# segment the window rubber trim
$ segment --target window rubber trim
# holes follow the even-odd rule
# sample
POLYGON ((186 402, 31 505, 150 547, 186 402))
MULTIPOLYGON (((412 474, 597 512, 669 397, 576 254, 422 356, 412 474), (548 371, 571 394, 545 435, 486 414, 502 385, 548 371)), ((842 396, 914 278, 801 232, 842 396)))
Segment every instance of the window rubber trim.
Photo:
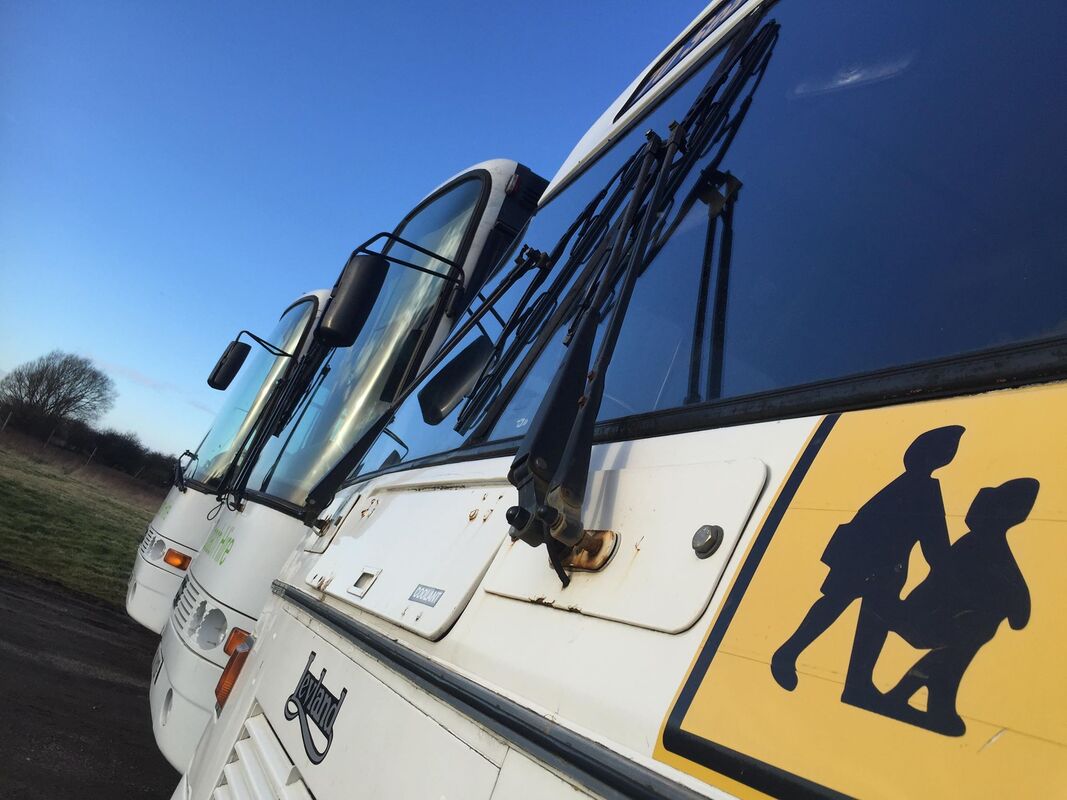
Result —
MULTIPOLYGON (((1027 386, 1067 379, 1067 337, 1058 337, 880 370, 872 373, 820 381, 794 387, 613 419, 597 424, 593 441, 598 444, 635 440, 793 418, 845 412, 1027 386)), ((521 436, 462 447, 423 457, 385 469, 361 474, 342 484, 343 488, 395 472, 512 455, 517 451, 521 436)))
POLYGON ((249 502, 266 507, 293 517, 300 518, 303 512, 303 507, 266 492, 257 490, 245 489, 242 498, 242 507, 249 502))
POLYGON ((696 800, 705 796, 647 767, 445 667, 430 658, 399 643, 293 586, 277 580, 272 583, 273 594, 298 607, 389 668, 462 714, 592 793, 607 798, 636 798, 640 800, 696 800))

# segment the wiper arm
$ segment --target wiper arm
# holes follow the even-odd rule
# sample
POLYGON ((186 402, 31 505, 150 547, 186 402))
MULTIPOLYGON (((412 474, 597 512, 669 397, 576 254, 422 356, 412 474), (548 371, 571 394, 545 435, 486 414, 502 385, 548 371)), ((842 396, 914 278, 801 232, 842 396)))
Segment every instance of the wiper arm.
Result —
POLYGON ((690 404, 720 396, 723 360, 722 353, 725 337, 725 306, 732 254, 733 210, 741 185, 740 181, 729 173, 717 173, 709 179, 704 199, 708 207, 708 219, 690 351, 688 389, 684 402, 690 404), (699 388, 705 330, 708 319, 709 301, 711 305, 711 337, 706 391, 703 397, 699 388), (722 221, 722 235, 717 236, 720 217, 722 221), (716 239, 719 244, 716 261, 716 239))
MULTIPOLYGON (((295 416, 296 422, 291 428, 287 436, 278 449, 278 453, 273 462, 265 474, 260 486, 260 491, 265 491, 273 478, 275 472, 287 450, 293 437, 299 429, 301 423, 319 389, 332 368, 327 362, 319 372, 316 378, 304 394, 295 416)), ((251 462, 247 466, 241 480, 234 488, 235 501, 240 502, 255 463, 251 462)))
MULTIPOLYGON (((638 168, 639 150, 619 168, 572 222, 542 263, 542 272, 526 291, 494 343, 495 357, 491 359, 457 418, 456 431, 468 432, 473 422, 493 399, 504 377, 521 354, 531 332, 538 329, 554 329, 561 315, 557 312, 546 326, 544 321, 554 310, 566 314, 570 309, 569 297, 558 308, 555 302, 580 266, 588 262, 585 273, 576 281, 576 289, 580 289, 599 265, 610 244, 610 221, 629 194, 638 168), (577 238, 566 263, 547 288, 530 304, 531 299, 576 236, 577 238), (517 334, 505 348, 505 343, 512 332, 517 334)), ((484 431, 479 428, 470 438, 478 438, 484 431)), ((491 412, 484 415, 487 419, 493 416, 491 412)))
POLYGON ((674 131, 665 148, 659 137, 650 131, 632 194, 613 244, 590 303, 581 310, 572 327, 567 352, 509 469, 508 479, 519 491, 519 503, 506 512, 512 539, 520 539, 533 546, 545 543, 553 567, 565 587, 570 580, 563 568, 563 558, 582 538, 581 507, 592 442, 592 430, 603 394, 603 371, 614 349, 625 312, 648 241, 652 220, 668 167, 679 144, 674 131), (621 285, 612 308, 610 321, 592 371, 589 366, 596 334, 615 284, 613 278, 624 255, 626 237, 636 221, 639 228, 621 276, 621 285), (654 164, 659 165, 650 199, 643 215, 637 220, 654 164), (576 491, 576 477, 580 474, 582 487, 576 491))
POLYGON ((193 462, 198 460, 197 454, 186 449, 175 461, 173 468, 173 483, 178 487, 179 491, 183 493, 187 491, 187 487, 184 474, 184 470, 188 468, 193 462), (189 461, 183 466, 182 459, 189 456, 189 461))
MULTIPOLYGON (((510 392, 537 359, 547 340, 573 311, 572 301, 597 273, 612 287, 623 252, 623 247, 607 248, 611 233, 621 234, 620 245, 625 242, 644 192, 634 194, 638 201, 628 225, 611 224, 614 214, 634 186, 633 175, 645 164, 646 149, 640 148, 622 165, 572 224, 543 263, 546 274, 552 270, 574 236, 578 236, 567 262, 543 294, 552 299, 539 307, 531 292, 525 302, 534 302, 525 318, 520 318, 523 308, 517 308, 511 333, 520 333, 509 346, 500 351, 501 338, 495 345, 500 355, 481 375, 461 412, 464 427, 480 416, 482 420, 468 433, 467 442, 486 435, 510 392), (540 328, 531 346, 526 349, 524 331, 540 328), (555 300, 574 278, 574 288, 557 306, 555 300), (497 391, 502 376, 512 374, 503 391, 497 391), (586 263, 585 270, 578 276, 574 274, 586 263), (606 258, 608 267, 600 269, 606 258)), ((660 195, 671 198, 693 162, 722 137, 722 129, 730 107, 750 76, 761 80, 779 26, 770 22, 753 35, 763 12, 757 12, 737 28, 723 60, 683 120, 681 131, 689 131, 689 148, 679 170, 666 161, 660 173, 668 182, 660 195)), ((305 502, 304 520, 311 522, 332 499, 334 493, 363 457, 376 438, 393 419, 401 396, 309 493, 305 502)), ((521 262, 491 292, 482 306, 460 325, 412 385, 436 369, 472 329, 478 327, 503 296, 534 266, 530 259, 517 259, 521 262)), ((539 508, 555 472, 545 460, 545 468, 536 467, 537 492, 531 500, 520 491, 520 499, 531 514, 539 508)), ((575 420, 577 399, 583 395, 584 374, 578 373, 569 409, 563 419, 575 420)), ((666 239, 660 232, 667 218, 658 205, 649 218, 650 225, 659 214, 653 255, 666 239)), ((648 252, 632 263, 638 274, 630 277, 631 284, 650 261, 648 252)), ((593 425, 596 414, 583 416, 583 424, 593 425)), ((584 364, 588 365, 593 342, 589 342, 584 364)), ((568 476, 566 485, 574 487, 579 480, 568 476)), ((737 126, 725 132, 727 145, 737 126)), ((524 444, 534 432, 531 426, 524 444)), ((565 441, 557 446, 561 454, 565 441)), ((563 431, 567 436, 573 424, 563 431)), ((604 360, 599 372, 607 368, 604 360)))
MULTIPOLYGON (((511 538, 535 546, 545 543, 551 565, 566 588, 570 579, 563 566, 566 558, 585 536, 582 512, 589 473, 594 429, 604 395, 606 371, 616 346, 637 279, 670 236, 697 198, 709 205, 709 226, 722 214, 724 226, 715 291, 716 312, 724 296, 730 254, 733 204, 741 181, 717 169, 751 103, 752 94, 763 78, 778 31, 777 23, 768 23, 753 35, 759 17, 754 17, 746 30, 731 43, 724 58, 681 122, 672 125, 666 146, 652 133, 642 160, 641 175, 626 212, 628 220, 617 232, 617 241, 602 272, 592 302, 581 307, 568 335, 568 349, 509 469, 508 479, 518 490, 519 502, 507 511, 511 538), (672 226, 665 222, 675 194, 694 166, 717 142, 721 148, 687 197, 672 226), (638 230, 620 275, 615 276, 626 234, 641 202, 651 164, 656 160, 659 166, 647 205, 637 219, 638 230), (598 328, 609 310, 609 299, 618 280, 619 284, 595 362, 589 366, 598 328), (752 87, 732 118, 729 112, 749 83, 752 87), (652 228, 656 227, 656 244, 650 248, 652 228)), ((711 254, 706 251, 702 289, 707 295, 711 254)), ((722 314, 716 313, 714 335, 722 338, 722 314)), ((708 390, 717 386, 713 363, 708 390)), ((713 229, 706 244, 715 242, 713 229)))

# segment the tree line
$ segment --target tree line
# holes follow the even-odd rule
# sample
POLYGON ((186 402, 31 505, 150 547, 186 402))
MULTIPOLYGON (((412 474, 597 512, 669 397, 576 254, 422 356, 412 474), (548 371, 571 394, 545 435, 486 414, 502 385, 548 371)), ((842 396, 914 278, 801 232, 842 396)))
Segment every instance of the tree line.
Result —
POLYGON ((146 447, 135 433, 96 428, 95 422, 113 407, 117 394, 114 381, 85 357, 56 350, 34 360, 20 365, 0 379, 0 425, 30 435, 46 443, 86 457, 87 461, 115 469, 155 485, 166 485, 172 478, 175 458, 146 447))

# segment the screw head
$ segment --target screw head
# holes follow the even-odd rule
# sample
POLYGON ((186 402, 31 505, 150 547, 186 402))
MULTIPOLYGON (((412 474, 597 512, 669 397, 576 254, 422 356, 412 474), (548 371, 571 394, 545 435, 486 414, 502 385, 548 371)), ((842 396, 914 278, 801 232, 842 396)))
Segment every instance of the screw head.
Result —
POLYGON ((692 546, 694 551, 698 558, 705 559, 709 557, 717 551, 724 538, 724 532, 720 525, 702 525, 694 534, 692 540, 692 546))

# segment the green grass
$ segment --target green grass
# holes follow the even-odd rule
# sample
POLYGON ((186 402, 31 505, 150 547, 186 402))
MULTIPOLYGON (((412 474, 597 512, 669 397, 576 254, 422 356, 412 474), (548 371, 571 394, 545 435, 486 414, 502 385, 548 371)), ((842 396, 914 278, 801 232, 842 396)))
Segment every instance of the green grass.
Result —
POLYGON ((126 477, 95 465, 84 467, 68 458, 13 445, 7 433, 0 440, 0 559, 19 571, 42 577, 116 605, 124 604, 126 584, 140 539, 159 502, 149 493, 124 485, 126 477))

